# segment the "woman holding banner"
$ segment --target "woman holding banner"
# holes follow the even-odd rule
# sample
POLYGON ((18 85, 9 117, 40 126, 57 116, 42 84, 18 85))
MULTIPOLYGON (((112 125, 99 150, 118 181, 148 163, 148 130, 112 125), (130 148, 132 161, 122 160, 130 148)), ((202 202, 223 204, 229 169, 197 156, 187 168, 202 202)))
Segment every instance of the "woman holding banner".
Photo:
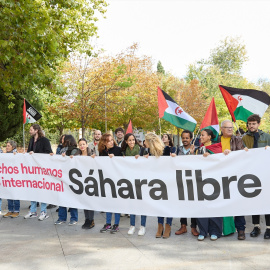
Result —
MULTIPOLYGON (((77 145, 75 138, 71 135, 65 135, 64 139, 63 148, 65 151, 66 152, 62 153, 62 156, 69 156, 74 155, 76 154, 78 150, 77 145)), ((65 207, 59 206, 58 219, 55 223, 55 225, 59 225, 66 222, 67 218, 67 208, 65 207)), ((68 225, 73 225, 77 224, 78 220, 78 209, 73 208, 69 208, 71 217, 68 225)))
MULTIPOLYGON (((124 140, 121 147, 123 155, 126 156, 135 156, 135 158, 138 158, 140 155, 141 149, 135 137, 132 133, 129 133, 125 135, 124 140)), ((145 230, 146 222, 146 216, 141 215, 141 224, 140 228, 138 232, 138 235, 141 236, 145 235, 146 229, 145 230)), ((130 227, 128 233, 130 235, 134 234, 135 232, 135 223, 136 215, 131 214, 130 217, 130 227)), ((142 148, 142 152, 143 150, 145 148, 142 148)))
MULTIPOLYGON (((163 155, 165 146, 160 137, 153 133, 147 133, 145 137, 145 144, 148 149, 148 154, 144 155, 147 159, 149 155, 151 155, 157 157, 159 157, 163 155)), ((171 237, 170 236, 171 232, 172 218, 166 218, 165 231, 164 228, 164 217, 158 217, 158 227, 156 235, 156 238, 161 238, 162 235, 164 239, 171 237)))
MULTIPOLYGON (((102 156, 108 156, 111 158, 115 156, 122 156, 122 152, 120 147, 118 147, 114 139, 111 134, 107 133, 103 134, 100 140, 98 147, 99 155, 102 156)), ((112 227, 111 225, 112 213, 106 212, 106 223, 100 231, 102 233, 108 231, 113 234, 119 231, 120 213, 115 213, 115 223, 112 227)))
MULTIPOLYGON (((210 239, 214 241, 221 237, 222 233, 222 228, 223 218, 221 217, 213 217, 209 218, 197 218, 197 221, 200 232, 200 234, 198 237, 198 241, 203 241, 206 236, 207 238, 207 236, 209 232, 210 238, 210 239)), ((211 146, 211 142, 215 137, 214 133, 209 129, 205 129, 201 131, 200 139, 201 143, 200 147, 196 149, 195 154, 199 154, 198 155, 202 154, 206 157, 210 154, 207 150, 207 147, 211 146)), ((192 147, 191 153, 194 153, 194 147, 192 147)), ((214 144, 217 145, 219 144, 214 144)))
MULTIPOLYGON (((90 156, 94 157, 95 155, 95 151, 89 149, 87 141, 85 138, 81 138, 78 142, 79 149, 77 153, 74 155, 86 156, 90 156)), ((94 227, 95 226, 94 219, 94 211, 92 210, 84 210, 85 219, 85 223, 82 225, 82 229, 90 229, 94 227)), ((74 156, 70 156, 71 158, 74 156)))

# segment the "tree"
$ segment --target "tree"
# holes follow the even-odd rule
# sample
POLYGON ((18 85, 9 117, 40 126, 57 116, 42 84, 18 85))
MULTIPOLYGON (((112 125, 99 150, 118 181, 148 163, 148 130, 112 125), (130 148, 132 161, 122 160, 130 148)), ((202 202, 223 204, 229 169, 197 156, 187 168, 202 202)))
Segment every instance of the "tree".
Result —
POLYGON ((245 45, 241 44, 239 38, 228 38, 228 36, 225 40, 221 41, 219 46, 212 50, 210 55, 208 59, 203 59, 198 61, 194 64, 189 65, 185 79, 189 82, 194 79, 199 80, 200 84, 204 87, 210 96, 220 95, 218 85, 222 84, 234 87, 240 87, 244 88, 252 85, 244 78, 240 75, 241 69, 243 65, 247 60, 245 45))
POLYGON ((165 75, 165 70, 161 62, 162 61, 158 61, 157 68, 157 72, 161 74, 165 75))
MULTIPOLYGON (((75 1, 53 0, 44 1, 32 0, 19 1, 13 0, 0 2, 0 17, 1 21, 0 44, 0 89, 1 93, 0 114, 0 122, 2 129, 2 134, 0 140, 13 135, 19 127, 21 122, 23 99, 25 97, 29 99, 36 95, 36 89, 41 89, 47 87, 50 91, 54 91, 54 79, 56 75, 56 69, 72 50, 79 49, 85 49, 90 55, 91 51, 91 47, 86 45, 90 37, 97 33, 95 10, 104 14, 107 3, 103 0, 85 0, 75 1)), ((34 102, 32 106, 37 106, 34 102)))
POLYGON ((221 41, 219 46, 212 50, 210 56, 209 60, 209 64, 218 67, 220 72, 223 74, 228 73, 235 73, 240 74, 242 68, 244 63, 248 60, 247 53, 245 45, 240 43, 240 38, 230 38, 228 37, 221 41))

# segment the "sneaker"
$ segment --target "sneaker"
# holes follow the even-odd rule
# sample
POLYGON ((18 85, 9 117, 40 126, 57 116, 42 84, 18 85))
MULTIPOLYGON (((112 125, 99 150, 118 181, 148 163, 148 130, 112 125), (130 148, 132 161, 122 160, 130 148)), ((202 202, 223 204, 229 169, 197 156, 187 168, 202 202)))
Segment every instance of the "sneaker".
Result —
POLYGON ((13 213, 14 212, 9 212, 4 215, 2 216, 5 218, 10 217, 13 213))
POLYGON ((67 224, 70 226, 77 224, 77 221, 73 220, 72 220, 67 224))
POLYGON ((31 213, 30 211, 28 214, 24 216, 24 219, 35 218, 37 217, 37 213, 35 212, 31 213))
POLYGON ((203 235, 199 235, 198 237, 198 241, 203 241, 205 237, 203 235))
POLYGON ((94 227, 95 225, 94 220, 92 220, 86 219, 84 224, 82 225, 82 229, 90 229, 94 227))
POLYGON ((112 234, 113 234, 119 231, 119 227, 118 224, 114 224, 111 229, 110 232, 112 234))
POLYGON ((19 212, 14 212, 14 214, 13 212, 11 216, 10 214, 10 217, 15 218, 17 218, 19 216, 19 212))
POLYGON ((215 235, 211 235, 210 239, 213 241, 217 240, 219 238, 215 235))
POLYGON ((65 223, 67 221, 63 221, 58 219, 58 220, 53 224, 58 225, 65 223))
POLYGON ((121 212, 121 217, 125 217, 126 214, 122 213, 121 212))
POLYGON ((40 221, 42 221, 48 218, 50 217, 47 215, 48 214, 42 211, 38 219, 40 221))
POLYGON ((100 231, 101 233, 105 232, 109 230, 111 230, 112 226, 111 228, 111 224, 107 224, 107 222, 102 229, 100 231))
POLYGON ((130 226, 128 233, 128 235, 133 235, 135 232, 135 226, 130 226))
POLYGON ((138 236, 142 236, 145 235, 146 231, 146 230, 145 226, 141 226, 138 232, 138 236))

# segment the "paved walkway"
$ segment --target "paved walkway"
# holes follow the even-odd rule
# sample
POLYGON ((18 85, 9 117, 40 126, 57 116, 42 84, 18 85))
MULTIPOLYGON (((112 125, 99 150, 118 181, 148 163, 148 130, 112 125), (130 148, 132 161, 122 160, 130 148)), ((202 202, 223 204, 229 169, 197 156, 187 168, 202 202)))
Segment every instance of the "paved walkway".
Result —
MULTIPOLYGON (((223 237, 216 241, 212 241, 208 238, 200 242, 189 232, 179 237, 173 234, 179 227, 179 219, 174 219, 172 228, 173 232, 169 239, 156 239, 157 219, 153 217, 148 217, 146 235, 142 237, 137 236, 138 228, 133 236, 127 235, 129 224, 129 218, 121 216, 120 227, 120 232, 116 234, 98 232, 105 222, 105 213, 95 213, 95 227, 90 230, 81 230, 84 219, 83 211, 79 210, 79 221, 77 225, 71 226, 64 224, 55 226, 54 221, 58 220, 55 208, 49 211, 50 218, 41 222, 36 219, 23 220, 23 216, 28 212, 29 202, 22 202, 20 217, 13 219, 0 217, 0 231, 1 235, 0 248, 0 270, 27 269, 37 270, 42 269, 54 269, 58 270, 77 269, 163 269, 198 269, 203 270, 220 269, 224 270, 233 269, 259 269, 270 269, 270 240, 264 240, 262 235, 254 239, 249 237, 249 233, 252 229, 251 218, 247 217, 246 241, 238 241, 236 234, 227 237, 223 237)), ((7 201, 3 199, 2 214, 7 213, 7 201)), ((261 222, 262 231, 265 231, 264 218, 261 222)), ((139 228, 139 217, 136 221, 139 228)))

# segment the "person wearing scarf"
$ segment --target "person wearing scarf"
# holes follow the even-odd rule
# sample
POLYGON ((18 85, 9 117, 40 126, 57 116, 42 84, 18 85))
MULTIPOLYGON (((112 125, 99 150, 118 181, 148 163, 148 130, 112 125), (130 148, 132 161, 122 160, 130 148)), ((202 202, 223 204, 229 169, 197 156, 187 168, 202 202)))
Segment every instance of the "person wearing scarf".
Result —
MULTIPOLYGON (((266 147, 270 145, 270 135, 266 133, 259 129, 261 118, 259 115, 255 114, 252 115, 247 118, 247 122, 248 132, 244 135, 242 139, 245 145, 248 149, 253 148, 257 148, 266 147)), ((253 230, 250 234, 251 237, 256 237, 261 233, 260 224, 260 215, 252 215, 252 222, 254 226, 253 230)), ((264 239, 270 239, 270 215, 266 213, 265 218, 266 226, 266 230, 264 235, 264 239)))
MULTIPOLYGON (((132 133, 129 133, 125 135, 125 136, 121 146, 123 155, 128 157, 133 156, 137 159, 140 155, 141 149, 135 137, 132 133)), ((146 230, 145 225, 146 227, 146 216, 142 215, 141 218, 141 224, 140 228, 138 232, 138 235, 141 236, 145 235, 146 230)), ((136 215, 132 214, 130 216, 130 227, 128 233, 130 235, 134 234, 135 232, 135 223, 136 215)))
MULTIPOLYGON (((198 239, 199 241, 203 241, 205 237, 209 234, 210 235, 210 239, 214 241, 221 237, 222 233, 222 228, 223 218, 221 217, 211 217, 209 218, 197 218, 197 222, 200 232, 198 239)), ((216 137, 210 129, 204 129, 206 130, 202 130, 200 138, 201 143, 200 147, 196 149, 195 154, 207 156, 211 153, 214 153, 213 149, 218 149, 221 147, 213 147, 214 145, 211 147, 212 143, 210 142, 216 137), (206 149, 208 148, 212 149, 210 150, 206 149)), ((194 152, 194 148, 190 151, 194 152)), ((218 153, 218 150, 214 151, 218 153)))

